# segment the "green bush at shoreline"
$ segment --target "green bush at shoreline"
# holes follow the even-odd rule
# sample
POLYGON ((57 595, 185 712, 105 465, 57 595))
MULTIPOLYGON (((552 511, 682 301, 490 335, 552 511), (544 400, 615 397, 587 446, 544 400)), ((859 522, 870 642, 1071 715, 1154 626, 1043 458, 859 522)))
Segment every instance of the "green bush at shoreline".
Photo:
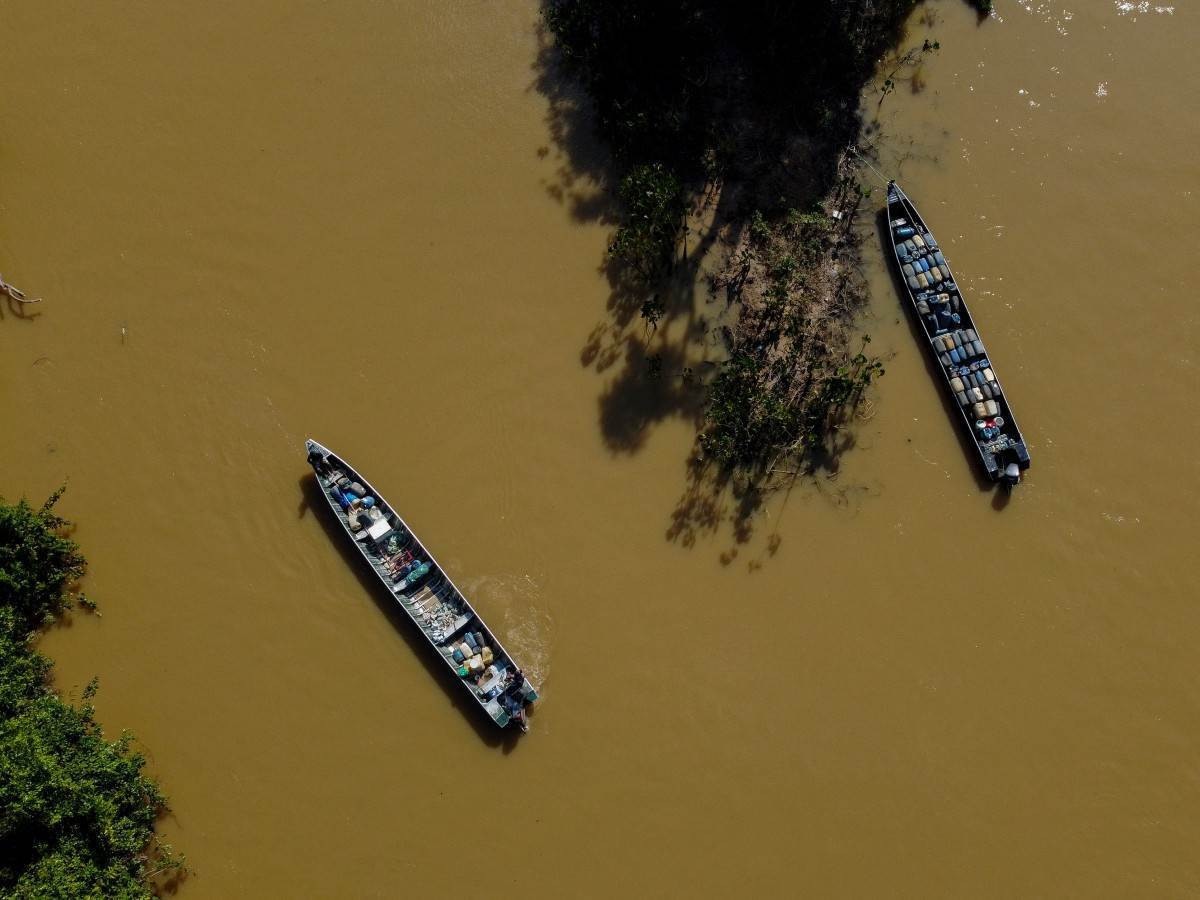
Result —
POLYGON ((12 506, 0 500, 0 896, 19 898, 145 898, 154 896, 154 880, 182 872, 182 860, 155 839, 154 826, 166 803, 156 784, 143 774, 145 759, 133 750, 131 734, 108 742, 94 716, 95 680, 85 689, 80 706, 72 706, 54 693, 49 684, 51 662, 31 648, 36 632, 68 607, 67 588, 83 574, 85 562, 74 542, 63 533, 68 523, 52 512, 61 490, 36 510, 23 500, 12 506))

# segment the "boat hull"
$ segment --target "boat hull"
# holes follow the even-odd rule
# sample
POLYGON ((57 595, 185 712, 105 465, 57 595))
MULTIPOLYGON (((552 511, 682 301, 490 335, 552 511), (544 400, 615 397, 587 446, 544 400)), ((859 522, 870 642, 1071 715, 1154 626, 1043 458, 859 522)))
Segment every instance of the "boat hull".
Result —
POLYGON ((922 334, 927 348, 956 409, 960 425, 975 448, 988 480, 1014 486, 1031 463, 1028 449, 1011 407, 948 262, 933 235, 911 201, 894 181, 888 185, 887 218, 893 260, 907 304, 922 334))
POLYGON ((429 644, 473 702, 498 726, 526 728, 526 710, 538 697, 537 691, 505 648, 400 515, 352 466, 311 438, 306 443, 308 459, 331 514, 377 580, 429 644))

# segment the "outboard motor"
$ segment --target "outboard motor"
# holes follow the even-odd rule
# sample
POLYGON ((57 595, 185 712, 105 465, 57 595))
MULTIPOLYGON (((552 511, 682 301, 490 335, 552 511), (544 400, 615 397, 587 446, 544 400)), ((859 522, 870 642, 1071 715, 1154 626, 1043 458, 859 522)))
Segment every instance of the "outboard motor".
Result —
POLYGON ((1010 489, 1018 484, 1020 480, 1020 470, 1017 463, 1012 462, 1005 467, 1002 478, 1003 484, 1010 489))

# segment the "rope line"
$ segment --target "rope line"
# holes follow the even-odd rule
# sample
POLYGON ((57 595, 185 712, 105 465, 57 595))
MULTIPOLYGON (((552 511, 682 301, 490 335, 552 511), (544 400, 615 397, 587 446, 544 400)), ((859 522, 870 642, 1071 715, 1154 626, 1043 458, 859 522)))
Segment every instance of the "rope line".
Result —
POLYGON ((873 172, 883 186, 887 189, 889 182, 874 166, 864 155, 860 153, 856 147, 851 146, 850 151, 873 172))

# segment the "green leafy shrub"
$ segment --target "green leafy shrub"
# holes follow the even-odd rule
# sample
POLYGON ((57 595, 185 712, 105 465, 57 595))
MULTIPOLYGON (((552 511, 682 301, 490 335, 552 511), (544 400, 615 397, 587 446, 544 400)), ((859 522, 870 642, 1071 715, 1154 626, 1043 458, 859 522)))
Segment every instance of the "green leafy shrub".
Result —
POLYGON ((609 248, 612 256, 635 272, 646 282, 653 283, 670 267, 684 224, 684 208, 681 182, 661 162, 636 167, 622 179, 618 193, 626 217, 619 227, 609 248))
POLYGON ((97 682, 89 684, 78 707, 66 703, 49 688, 50 662, 29 646, 30 631, 65 608, 64 588, 82 575, 85 563, 74 542, 62 534, 68 523, 51 512, 61 490, 37 511, 22 500, 14 506, 0 502, 0 894, 10 898, 145 898, 153 896, 153 879, 182 872, 183 860, 154 838, 155 821, 166 803, 156 784, 142 773, 145 759, 132 750, 132 736, 125 734, 115 741, 105 740, 91 705, 97 682))
POLYGON ((38 509, 33 508, 23 499, 14 505, 0 504, 0 608, 12 610, 15 626, 27 632, 43 626, 67 606, 64 590, 83 575, 85 564, 74 541, 62 534, 67 523, 52 510, 64 491, 60 488, 38 509))
POLYGON ((782 456, 801 458, 822 447, 833 430, 859 402, 866 387, 884 372, 881 362, 865 354, 870 337, 863 337, 863 349, 852 355, 847 348, 848 336, 844 326, 849 300, 838 294, 839 283, 829 260, 834 244, 829 217, 820 211, 788 210, 772 220, 759 211, 750 216, 740 265, 754 275, 752 292, 744 293, 737 347, 710 385, 700 442, 706 454, 724 467, 763 472, 782 456))

